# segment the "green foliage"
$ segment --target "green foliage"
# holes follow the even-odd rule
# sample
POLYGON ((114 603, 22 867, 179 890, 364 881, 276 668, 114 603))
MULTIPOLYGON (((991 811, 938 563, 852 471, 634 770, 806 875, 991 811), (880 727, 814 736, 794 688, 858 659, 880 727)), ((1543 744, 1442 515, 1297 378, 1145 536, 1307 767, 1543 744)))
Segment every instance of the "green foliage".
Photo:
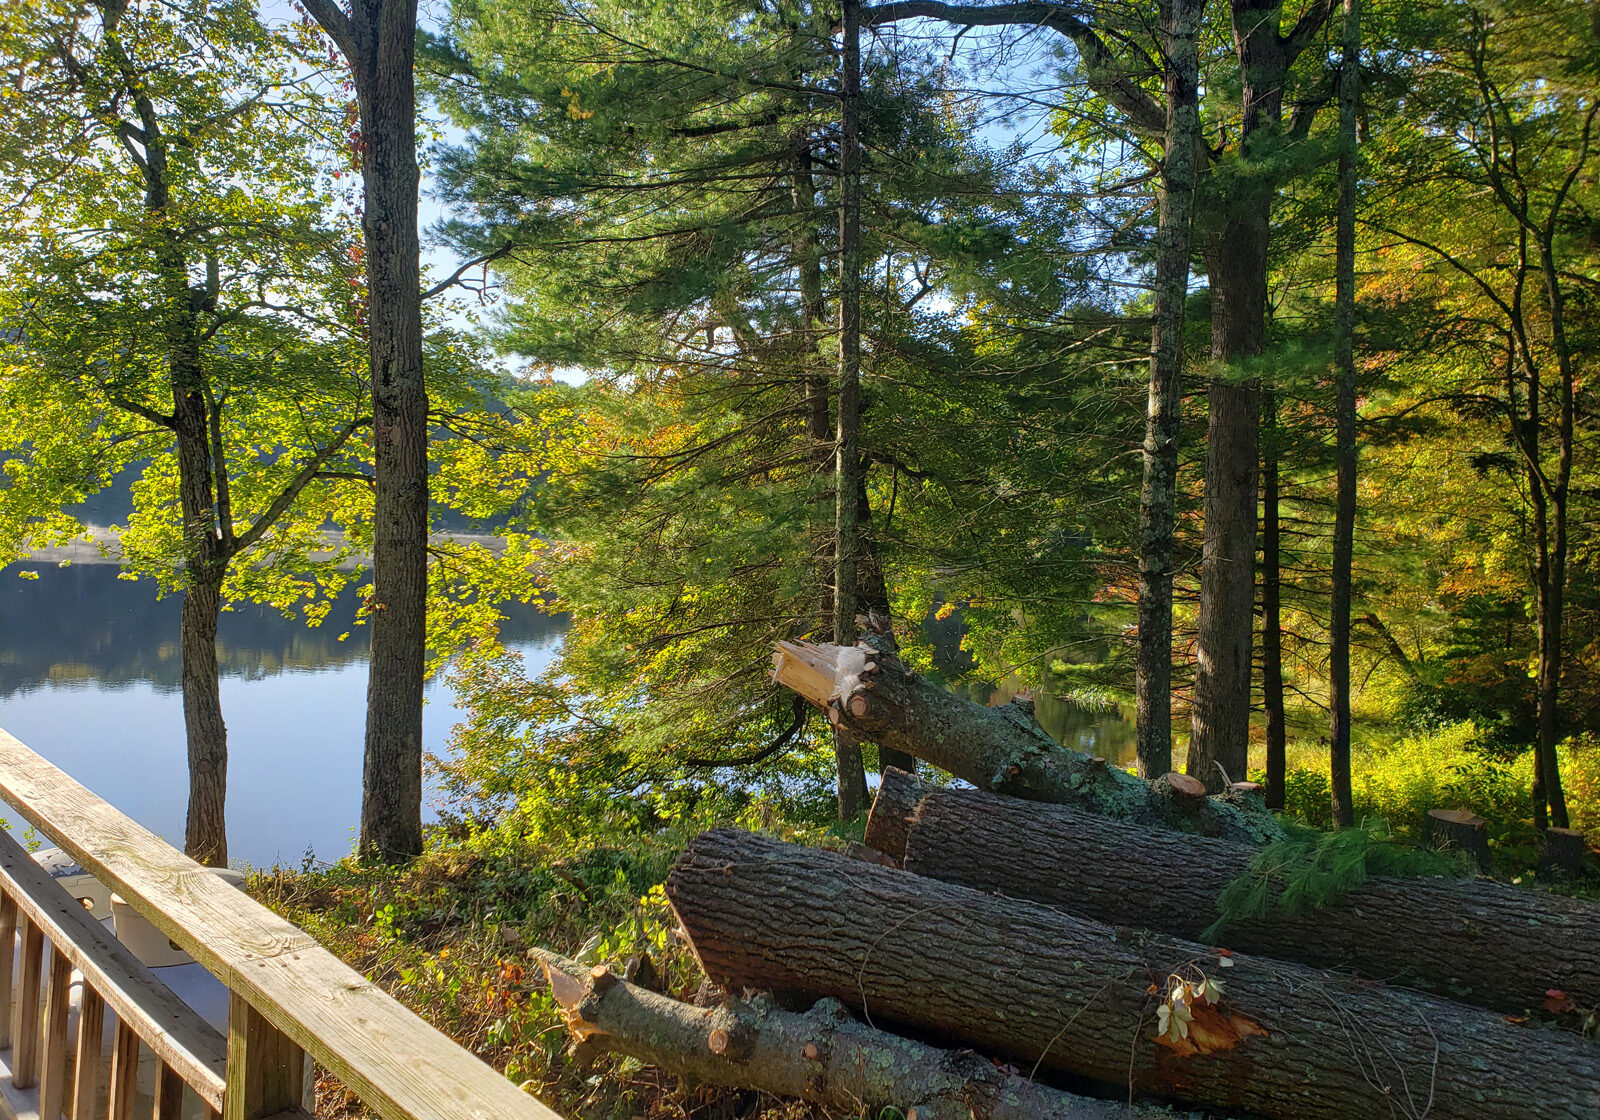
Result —
POLYGON ((1467 877, 1472 873, 1468 859, 1460 853, 1432 852, 1396 843, 1380 820, 1361 827, 1324 832, 1296 829, 1288 839, 1270 844, 1254 857, 1248 872, 1228 885, 1217 898, 1218 919, 1201 936, 1210 941, 1223 934, 1230 923, 1264 918, 1275 911, 1294 917, 1335 906, 1351 890, 1373 877, 1467 877))

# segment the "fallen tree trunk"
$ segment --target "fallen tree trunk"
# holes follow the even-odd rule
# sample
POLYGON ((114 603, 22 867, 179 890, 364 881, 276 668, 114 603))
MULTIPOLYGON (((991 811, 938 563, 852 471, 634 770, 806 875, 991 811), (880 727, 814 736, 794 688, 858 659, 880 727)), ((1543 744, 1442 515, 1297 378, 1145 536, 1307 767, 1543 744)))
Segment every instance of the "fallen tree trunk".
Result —
POLYGON ((668 897, 710 979, 732 991, 755 989, 786 999, 837 998, 869 1023, 945 1037, 1107 1086, 1286 1120, 1332 1120, 1399 1115, 1434 1120, 1593 1120, 1600 1114, 1600 1050, 1581 1038, 1515 1026, 1499 1015, 1292 964, 1244 955, 1224 957, 1199 944, 1118 929, 1037 904, 1006 899, 725 828, 693 840, 667 880, 668 897), (1185 1036, 1158 1034, 1164 1017, 1184 1019, 1167 996, 1176 983, 1189 993, 1185 1036), (1208 1004, 1191 993, 1219 979, 1226 992, 1208 1004))
POLYGON ((631 984, 603 967, 591 969, 551 953, 535 950, 579 1053, 604 1048, 701 1083, 803 1099, 852 1116, 895 1107, 912 1120, 1164 1120, 1172 1120, 1165 1110, 1145 1109, 1130 1115, 1125 1105, 1081 1097, 1025 1079, 970 1051, 945 1050, 873 1029, 853 1019, 840 1002, 827 998, 804 1013, 785 1012, 760 997, 713 1008, 695 1007, 631 984))
POLYGON ((929 762, 981 788, 1034 801, 1073 804, 1104 815, 1201 834, 1258 843, 1281 838, 1282 829, 1255 790, 1230 790, 1209 798, 1202 783, 1175 773, 1147 782, 1113 765, 1057 744, 1034 722, 1031 705, 1014 703, 993 708, 973 704, 907 670, 899 658, 868 638, 854 647, 780 641, 773 658, 773 679, 823 710, 834 725, 864 739, 929 762))
MULTIPOLYGON (((933 787, 899 771, 889 771, 869 817, 866 842, 899 859, 907 872, 1057 906, 1097 920, 1197 939, 1218 918, 1217 898, 1228 884, 1248 873, 1260 849, 1227 841, 1192 837, 1111 821, 1065 807, 1032 804, 977 791, 933 787)), ((1328 908, 1297 916, 1279 912, 1227 924, 1216 940, 1226 947, 1327 968, 1349 968, 1369 978, 1403 984, 1517 1015, 1544 1003, 1548 989, 1560 989, 1584 1008, 1600 1006, 1600 905, 1481 880, 1371 879, 1328 908)))

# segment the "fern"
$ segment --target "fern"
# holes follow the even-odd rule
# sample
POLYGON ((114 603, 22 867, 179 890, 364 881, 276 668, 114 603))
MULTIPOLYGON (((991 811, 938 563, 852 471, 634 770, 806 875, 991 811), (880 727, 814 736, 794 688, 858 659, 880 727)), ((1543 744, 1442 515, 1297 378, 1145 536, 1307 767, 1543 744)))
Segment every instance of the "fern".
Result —
POLYGON ((1262 849, 1245 873, 1226 886, 1217 898, 1218 918, 1201 936, 1212 941, 1232 922, 1263 918, 1275 911, 1294 917, 1336 905, 1348 892, 1374 876, 1409 878, 1436 876, 1455 878, 1472 875, 1470 860, 1462 853, 1427 851, 1393 842, 1382 819, 1355 828, 1326 832, 1287 825, 1289 836, 1262 849))

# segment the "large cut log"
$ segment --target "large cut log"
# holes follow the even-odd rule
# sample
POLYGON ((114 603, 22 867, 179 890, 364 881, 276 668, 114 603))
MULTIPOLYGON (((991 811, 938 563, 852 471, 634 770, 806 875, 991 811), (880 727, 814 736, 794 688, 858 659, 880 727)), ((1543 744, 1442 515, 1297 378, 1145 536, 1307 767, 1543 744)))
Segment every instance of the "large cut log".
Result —
POLYGON ((823 1000, 804 1013, 787 1012, 760 997, 708 1008, 685 1004, 622 980, 602 965, 593 970, 551 953, 535 950, 579 1053, 601 1048, 627 1055, 673 1074, 705 1084, 762 1091, 817 1103, 846 1115, 876 1115, 881 1109, 897 1108, 911 1120, 1173 1120, 1166 1110, 1149 1107, 1130 1114, 1126 1106, 1071 1094, 1024 1078, 969 1050, 946 1050, 874 1029, 854 1019, 838 1000, 823 1000))
POLYGON ((740 831, 721 829, 693 840, 667 880, 667 895, 710 979, 732 991, 759 990, 782 1000, 836 998, 874 1027, 894 1027, 1011 1055, 1020 1062, 1134 1092, 1285 1120, 1346 1120, 1398 1116, 1451 1120, 1593 1120, 1600 1115, 1600 1048, 1579 1037, 1514 1025, 1500 1015, 1299 965, 1240 954, 1228 957, 1194 942, 1123 930, 1038 904, 1008 899, 740 831), (1189 993, 1184 1037, 1160 1033, 1162 1021, 1184 1020, 1166 999, 1176 984, 1189 993), (1204 1004, 1191 994, 1211 980, 1223 983, 1220 999, 1204 1004))
MULTIPOLYGON (((1101 921, 1196 939, 1218 918, 1216 902, 1223 888, 1248 872, 1260 849, 1233 842, 1188 836, 1111 821, 1064 806, 1038 805, 972 790, 938 788, 891 769, 869 817, 867 838, 915 874, 1049 904, 1101 921)), ((1349 968, 1369 978, 1404 984, 1516 1015, 1545 1002, 1547 989, 1560 989, 1584 1008, 1600 1006, 1600 906, 1546 892, 1475 880, 1373 878, 1327 908, 1296 916, 1274 911, 1261 919, 1230 922, 1217 937, 1220 945, 1326 968, 1349 968)))
POLYGON ((1033 720, 1031 705, 1019 702, 992 708, 971 703, 908 670, 896 655, 868 637, 855 647, 780 641, 773 656, 773 679, 823 710, 833 724, 860 738, 929 762, 983 789, 1036 801, 1075 804, 1100 814, 1202 834, 1258 843, 1282 837, 1282 830, 1254 789, 1233 789, 1208 798, 1203 783, 1172 773, 1149 783, 1107 762, 1058 745, 1033 720))

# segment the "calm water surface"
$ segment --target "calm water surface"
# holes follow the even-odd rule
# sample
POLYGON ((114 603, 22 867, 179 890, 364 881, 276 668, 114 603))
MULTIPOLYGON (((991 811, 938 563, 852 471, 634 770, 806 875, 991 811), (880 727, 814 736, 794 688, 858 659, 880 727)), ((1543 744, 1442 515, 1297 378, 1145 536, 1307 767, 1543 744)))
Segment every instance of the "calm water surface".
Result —
MULTIPOLYGON (((0 570, 0 726, 154 832, 181 847, 188 790, 179 669, 177 597, 157 601, 152 582, 119 580, 114 565, 76 565, 67 569, 27 565, 0 570), (19 579, 19 570, 38 571, 38 579, 19 579)), ((366 629, 352 626, 357 603, 352 589, 320 628, 311 629, 272 610, 244 606, 223 615, 219 639, 223 707, 229 733, 230 764, 227 815, 231 858, 255 866, 298 865, 308 848, 321 860, 349 854, 359 816, 367 670, 366 629)), ((566 621, 522 609, 506 625, 507 644, 523 653, 530 674, 540 672, 559 648, 566 621)), ((441 754, 459 714, 442 679, 429 683, 424 720, 424 749, 441 754)))

